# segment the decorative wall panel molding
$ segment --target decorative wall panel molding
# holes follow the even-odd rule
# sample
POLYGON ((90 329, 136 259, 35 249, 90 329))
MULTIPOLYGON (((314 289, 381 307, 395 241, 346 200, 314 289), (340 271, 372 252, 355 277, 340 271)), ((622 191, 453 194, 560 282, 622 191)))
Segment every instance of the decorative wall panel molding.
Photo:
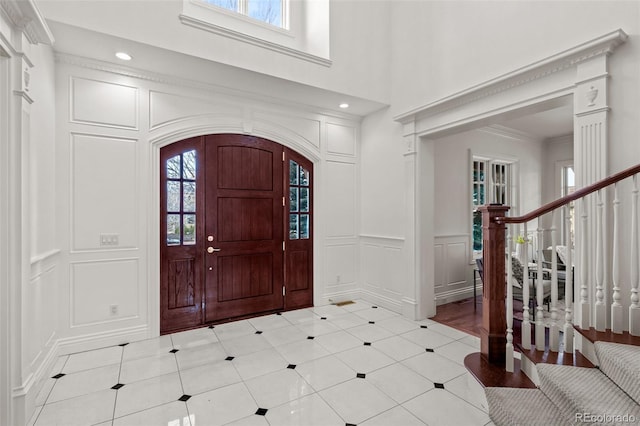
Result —
POLYGON ((468 275, 470 270, 469 263, 469 235, 455 235, 453 236, 439 236, 435 238, 435 285, 436 295, 442 293, 460 289, 467 286, 468 275))
POLYGON ((242 116, 242 110, 241 106, 218 102, 211 102, 201 99, 151 90, 149 93, 149 114, 150 130, 154 130, 158 128, 179 120, 196 116, 210 114, 219 117, 235 117, 242 116))
POLYGON ((331 123, 327 123, 327 152, 331 154, 350 156, 356 156, 356 145, 357 133, 355 127, 331 123))
POLYGON ((326 229, 324 234, 328 237, 354 237, 356 234, 356 215, 357 211, 356 196, 356 164, 331 161, 326 161, 326 170, 325 185, 324 190, 327 208, 326 229))
POLYGON ((71 77, 70 88, 70 122, 108 127, 138 130, 139 107, 138 88, 125 85, 76 77, 71 77))
POLYGON ((260 111, 255 111, 253 115, 256 121, 263 121, 267 123, 274 123, 279 125, 288 132, 292 132, 300 138, 303 138, 311 147, 320 148, 320 120, 294 116, 290 114, 277 114, 260 111))

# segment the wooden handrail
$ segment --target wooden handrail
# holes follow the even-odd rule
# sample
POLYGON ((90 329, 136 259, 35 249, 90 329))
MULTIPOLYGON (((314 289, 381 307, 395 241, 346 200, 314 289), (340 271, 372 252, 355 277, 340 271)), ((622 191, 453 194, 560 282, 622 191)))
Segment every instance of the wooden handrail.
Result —
POLYGON ((583 197, 636 174, 640 173, 640 164, 638 164, 606 178, 600 181, 578 190, 573 193, 551 202, 529 213, 522 216, 510 217, 506 216, 494 218, 496 222, 505 224, 508 223, 525 223, 583 197))

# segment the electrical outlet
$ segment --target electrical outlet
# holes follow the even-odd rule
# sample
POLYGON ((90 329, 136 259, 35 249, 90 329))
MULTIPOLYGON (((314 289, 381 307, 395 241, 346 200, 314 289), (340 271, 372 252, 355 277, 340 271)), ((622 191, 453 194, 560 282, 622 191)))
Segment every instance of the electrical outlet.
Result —
POLYGON ((100 234, 100 246, 118 246, 119 244, 119 234, 100 234))
POLYGON ((110 305, 110 314, 113 315, 117 315, 118 313, 118 306, 117 304, 114 304, 110 305))

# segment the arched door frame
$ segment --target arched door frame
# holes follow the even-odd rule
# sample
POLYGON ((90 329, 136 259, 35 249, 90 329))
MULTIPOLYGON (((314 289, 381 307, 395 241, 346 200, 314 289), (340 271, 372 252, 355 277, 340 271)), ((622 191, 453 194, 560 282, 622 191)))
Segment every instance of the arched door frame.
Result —
MULTIPOLYGON (((403 140, 406 145, 405 160, 405 194, 407 202, 405 264, 409 272, 403 300, 403 313, 407 316, 416 319, 434 316, 436 312, 434 262, 434 197, 436 189, 434 171, 435 158, 434 147, 438 139, 451 134, 480 127, 495 122, 496 118, 524 111, 536 112, 549 108, 549 104, 567 96, 574 96, 574 147, 576 186, 580 187, 604 178, 607 174, 608 120, 608 58, 617 46, 625 42, 628 37, 624 31, 619 29, 569 49, 447 97, 396 116, 395 120, 403 125, 403 140)), ((580 307, 576 305, 576 323, 581 324, 588 320, 589 313, 580 311, 580 307)))
MULTIPOLYGON (((322 176, 321 157, 309 148, 312 144, 304 138, 274 123, 253 122, 251 126, 245 126, 241 128, 228 124, 234 120, 222 120, 218 117, 210 116, 200 116, 181 121, 178 128, 163 129, 162 134, 152 135, 149 139, 149 155, 148 187, 152 188, 149 209, 149 219, 147 223, 148 249, 148 320, 150 336, 159 336, 160 332, 160 248, 159 244, 160 214, 160 148, 188 138, 204 135, 234 133, 260 137, 274 141, 297 152, 313 162, 314 168, 314 191, 315 195, 314 208, 314 245, 313 249, 314 283, 321 283, 318 277, 321 234, 322 227, 317 225, 323 220, 321 207, 322 200, 318 186, 322 176)), ((314 285, 314 301, 318 300, 318 285, 314 285)))

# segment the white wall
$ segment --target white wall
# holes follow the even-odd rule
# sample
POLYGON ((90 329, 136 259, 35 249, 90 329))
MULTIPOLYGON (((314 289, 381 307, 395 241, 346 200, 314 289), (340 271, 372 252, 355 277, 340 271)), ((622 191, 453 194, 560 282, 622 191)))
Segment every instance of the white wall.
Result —
POLYGON ((74 58, 71 65, 61 56, 56 69, 57 117, 57 224, 61 249, 60 294, 60 351, 68 352, 155 336, 159 333, 159 149, 164 145, 197 135, 216 133, 237 133, 261 136, 290 147, 313 161, 315 174, 314 304, 320 305, 356 294, 358 279, 358 235, 359 213, 358 190, 359 118, 344 114, 340 117, 296 110, 284 105, 259 103, 255 100, 221 94, 204 84, 188 87, 169 77, 139 72, 132 78, 102 63, 74 58), (114 246, 100 246, 100 234, 117 234, 119 243, 114 246), (117 314, 110 313, 110 305, 118 305, 117 314))

